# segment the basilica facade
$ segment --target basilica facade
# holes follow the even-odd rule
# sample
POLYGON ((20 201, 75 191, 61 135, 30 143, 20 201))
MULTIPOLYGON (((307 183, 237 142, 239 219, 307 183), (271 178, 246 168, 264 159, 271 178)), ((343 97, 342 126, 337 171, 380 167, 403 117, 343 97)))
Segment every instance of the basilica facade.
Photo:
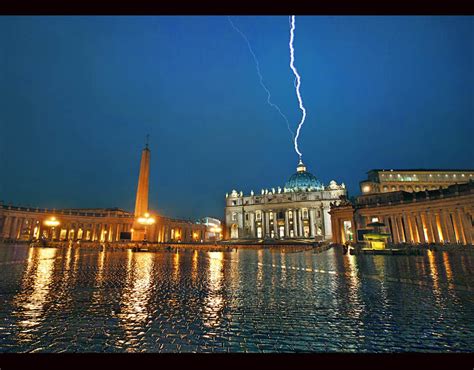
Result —
POLYGON ((233 190, 230 194, 226 194, 225 218, 226 230, 226 239, 297 239, 330 240, 332 236, 331 221, 329 212, 331 203, 338 203, 342 197, 346 196, 347 192, 344 184, 338 184, 333 180, 326 187, 312 174, 308 172, 306 167, 300 159, 296 173, 291 176, 283 188, 281 187, 261 190, 260 194, 256 194, 252 191, 247 196, 240 192, 233 190))

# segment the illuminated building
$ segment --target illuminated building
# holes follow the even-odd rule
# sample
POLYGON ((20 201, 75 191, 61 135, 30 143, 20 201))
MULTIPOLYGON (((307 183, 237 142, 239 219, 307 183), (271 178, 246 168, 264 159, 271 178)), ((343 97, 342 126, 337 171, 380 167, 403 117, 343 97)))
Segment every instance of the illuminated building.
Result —
POLYGON ((354 203, 347 201, 332 205, 330 213, 333 231, 333 242, 342 244, 348 241, 362 241, 364 233, 368 232, 367 225, 372 222, 383 222, 386 226, 386 230, 391 236, 389 241, 393 243, 457 243, 467 245, 472 245, 474 240, 474 229, 473 225, 474 209, 474 180, 466 183, 451 185, 446 188, 416 192, 409 192, 401 191, 363 195, 357 197, 354 203))
POLYGON ((445 188, 456 183, 464 183, 474 179, 474 170, 451 170, 429 169, 385 170, 375 169, 368 172, 368 179, 360 182, 360 189, 362 194, 369 194, 385 192, 400 191, 414 192, 428 190, 433 190, 441 188, 445 188))
POLYGON ((338 203, 341 196, 346 196, 346 190, 344 184, 338 185, 335 181, 331 181, 329 185, 325 186, 312 174, 306 170, 306 166, 300 161, 297 167, 297 172, 290 177, 283 188, 262 189, 261 194, 254 194, 253 190, 249 195, 245 195, 241 192, 234 190, 226 196, 225 218, 227 239, 259 239, 270 238, 281 239, 298 238, 322 240, 331 239, 332 235, 329 211, 331 203, 338 203))
POLYGON ((132 213, 119 208, 91 209, 45 209, 7 205, 0 203, 0 239, 7 240, 31 240, 43 237, 50 240, 64 240, 100 242, 114 242, 125 239, 141 240, 145 239, 154 242, 184 242, 199 241, 205 239, 206 226, 189 221, 164 217, 148 209, 148 187, 150 152, 147 145, 142 154, 139 178, 136 197, 135 212, 132 213))
POLYGON ((201 224, 206 226, 206 240, 212 240, 216 241, 221 239, 222 237, 222 228, 221 221, 215 218, 209 217, 204 217, 198 222, 201 224))

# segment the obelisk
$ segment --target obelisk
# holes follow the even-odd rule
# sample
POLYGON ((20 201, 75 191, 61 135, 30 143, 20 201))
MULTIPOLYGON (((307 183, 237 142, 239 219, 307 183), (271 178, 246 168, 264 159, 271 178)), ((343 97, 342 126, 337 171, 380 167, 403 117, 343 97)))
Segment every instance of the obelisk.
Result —
POLYGON ((142 151, 139 175, 136 197, 135 208, 135 220, 133 226, 132 240, 143 240, 145 231, 144 226, 139 224, 136 220, 140 217, 143 217, 148 211, 148 203, 149 181, 150 151, 148 145, 148 134, 145 148, 142 151))

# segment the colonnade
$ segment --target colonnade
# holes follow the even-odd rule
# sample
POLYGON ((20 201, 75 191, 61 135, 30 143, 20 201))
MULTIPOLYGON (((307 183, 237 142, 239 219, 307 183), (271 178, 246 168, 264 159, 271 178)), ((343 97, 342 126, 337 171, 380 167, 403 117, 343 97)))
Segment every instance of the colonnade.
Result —
POLYGON ((447 209, 433 209, 421 211, 407 212, 403 212, 382 216, 383 222, 389 227, 393 243, 447 243, 474 244, 473 236, 472 217, 466 210, 461 207, 447 209))
POLYGON ((239 235, 234 234, 234 237, 266 238, 314 238, 318 237, 329 239, 331 238, 331 228, 329 212, 329 207, 322 206, 317 208, 311 207, 294 208, 272 209, 246 211, 239 213, 236 220, 239 225, 239 235))
MULTIPOLYGON (((0 213, 0 239, 29 241, 43 237, 48 240, 64 241, 69 240, 75 241, 80 240, 84 241, 113 242, 119 241, 121 232, 132 232, 133 224, 133 217, 100 216, 96 218, 78 216, 73 218, 69 215, 56 214, 59 224, 55 227, 45 225, 44 221, 54 217, 53 213, 49 214, 40 214, 34 212, 16 212, 0 213)), ((200 241, 205 239, 205 226, 177 220, 169 220, 165 218, 159 218, 159 222, 148 227, 147 236, 148 241, 166 242, 181 241, 200 241)))

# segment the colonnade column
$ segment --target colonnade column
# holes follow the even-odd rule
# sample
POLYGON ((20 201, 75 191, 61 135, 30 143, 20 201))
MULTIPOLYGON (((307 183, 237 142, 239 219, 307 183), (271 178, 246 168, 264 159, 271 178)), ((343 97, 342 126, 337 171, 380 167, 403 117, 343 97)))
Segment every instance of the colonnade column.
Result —
POLYGON ((414 216, 418 233, 420 243, 425 243, 425 238, 424 234, 423 225, 420 214, 418 211, 414 216))
POLYGON ((303 237, 304 236, 303 233, 302 211, 301 207, 299 210, 298 208, 298 227, 299 237, 303 237))
POLYGON ((451 220, 450 213, 447 211, 443 211, 443 216, 447 231, 447 233, 448 237, 444 240, 451 242, 449 243, 455 243, 456 241, 453 225, 451 220))
POLYGON ((278 212, 273 212, 273 224, 274 228, 275 238, 277 238, 279 237, 278 226, 278 216, 277 218, 278 212))
POLYGON ((401 216, 397 215, 398 216, 395 216, 396 221, 399 235, 400 242, 402 242, 402 243, 406 241, 403 224, 401 220, 401 216))
POLYGON ((13 217, 13 219, 9 234, 10 238, 12 239, 16 239, 16 235, 15 235, 17 227, 18 219, 18 217, 13 217))
POLYGON ((466 244, 473 244, 472 225, 467 214, 467 211, 464 209, 460 209, 459 212, 460 219, 463 227, 466 244))
POLYGON ((289 228, 289 211, 287 210, 285 210, 285 237, 289 237, 290 233, 289 228))
POLYGON ((392 226, 391 230, 393 235, 392 236, 393 243, 399 243, 400 241, 398 233, 398 229, 396 223, 395 218, 394 216, 390 216, 391 226, 392 226))
POLYGON ((459 228, 456 215, 456 210, 452 210, 454 211, 450 211, 450 218, 453 224, 453 226, 455 234, 455 241, 457 244, 460 240, 461 242, 461 237, 459 228))
POLYGON ((439 234, 437 222, 435 213, 432 212, 428 212, 428 219, 431 226, 434 238, 434 242, 438 244, 440 243, 441 239, 439 234))
POLYGON ((297 211, 295 208, 293 211, 292 209, 293 218, 292 216, 293 224, 293 233, 294 233, 293 237, 297 237, 298 233, 297 235, 297 211))
POLYGON ((426 229, 426 235, 427 239, 426 242, 430 242, 430 243, 434 241, 434 237, 431 226, 431 222, 429 220, 428 216, 428 212, 421 212, 421 217, 424 222, 423 225, 424 225, 424 229, 426 229))
POLYGON ((310 232, 310 235, 313 239, 316 235, 315 226, 315 209, 311 208, 309 210, 310 232))
POLYGON ((413 239, 413 237, 410 223, 409 222, 405 213, 403 213, 402 216, 401 216, 404 222, 406 234, 406 242, 411 242, 413 239))
POLYGON ((467 244, 467 239, 465 229, 462 218, 461 210, 458 207, 455 211, 455 219, 456 219, 458 223, 459 237, 460 241, 464 244, 467 244))
POLYGON ((269 214, 267 211, 266 211, 264 212, 263 212, 265 220, 265 226, 264 237, 269 236, 270 234, 269 214))

